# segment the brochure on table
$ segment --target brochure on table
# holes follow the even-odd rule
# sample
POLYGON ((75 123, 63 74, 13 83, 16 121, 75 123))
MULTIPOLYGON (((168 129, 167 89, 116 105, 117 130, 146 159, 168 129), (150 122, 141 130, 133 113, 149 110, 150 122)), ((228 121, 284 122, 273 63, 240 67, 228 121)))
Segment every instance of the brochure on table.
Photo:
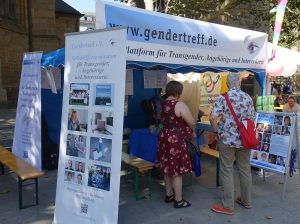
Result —
POLYGON ((117 223, 118 215, 119 190, 123 123, 126 64, 125 50, 126 44, 126 29, 115 29, 91 31, 66 35, 66 45, 64 87, 60 152, 56 196, 54 224, 67 223, 78 223, 82 224, 89 223, 117 223))
POLYGON ((16 122, 14 132, 13 144, 12 151, 20 158, 26 161, 41 171, 41 68, 41 64, 42 52, 33 52, 31 53, 25 53, 23 57, 22 70, 20 81, 20 84, 16 117, 16 122))
POLYGON ((293 149, 298 151, 297 142, 297 118, 296 114, 292 113, 282 113, 280 112, 276 113, 258 112, 256 119, 256 125, 258 136, 259 141, 259 145, 256 149, 252 149, 251 154, 251 165, 267 170, 283 174, 287 174, 290 160, 290 154, 293 149))

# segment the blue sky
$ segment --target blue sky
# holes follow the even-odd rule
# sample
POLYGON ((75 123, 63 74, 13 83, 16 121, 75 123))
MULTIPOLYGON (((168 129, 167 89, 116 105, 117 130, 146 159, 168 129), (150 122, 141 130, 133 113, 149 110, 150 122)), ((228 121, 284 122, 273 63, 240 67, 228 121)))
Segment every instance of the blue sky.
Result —
POLYGON ((80 12, 86 11, 89 12, 95 12, 95 6, 96 0, 62 0, 64 1, 71 6, 80 12))

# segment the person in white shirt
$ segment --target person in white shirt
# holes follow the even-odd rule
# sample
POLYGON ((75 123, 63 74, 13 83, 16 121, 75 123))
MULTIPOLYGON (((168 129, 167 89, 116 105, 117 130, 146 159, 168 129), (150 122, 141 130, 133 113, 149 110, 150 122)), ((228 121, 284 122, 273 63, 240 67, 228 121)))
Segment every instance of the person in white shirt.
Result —
POLYGON ((288 99, 288 102, 284 105, 283 112, 296 113, 300 113, 300 106, 299 104, 295 102, 295 98, 292 96, 291 95, 288 99))

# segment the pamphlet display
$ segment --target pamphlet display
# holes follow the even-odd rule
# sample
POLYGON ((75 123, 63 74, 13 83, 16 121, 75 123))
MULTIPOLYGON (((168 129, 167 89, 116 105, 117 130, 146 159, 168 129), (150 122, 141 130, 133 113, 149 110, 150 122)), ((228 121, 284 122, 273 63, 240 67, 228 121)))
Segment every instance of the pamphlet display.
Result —
POLYGON ((34 52, 32 53, 25 53, 23 57, 22 70, 20 81, 20 84, 16 117, 16 122, 14 132, 13 144, 12 151, 20 158, 26 161, 32 165, 39 170, 41 170, 41 68, 41 64, 42 52, 34 52))
POLYGON ((118 218, 120 174, 124 105, 126 66, 125 48, 126 44, 126 29, 115 29, 91 31, 66 35, 66 48, 63 104, 59 164, 57 182, 54 224, 73 223, 87 224, 94 223, 110 224, 117 223, 118 218))

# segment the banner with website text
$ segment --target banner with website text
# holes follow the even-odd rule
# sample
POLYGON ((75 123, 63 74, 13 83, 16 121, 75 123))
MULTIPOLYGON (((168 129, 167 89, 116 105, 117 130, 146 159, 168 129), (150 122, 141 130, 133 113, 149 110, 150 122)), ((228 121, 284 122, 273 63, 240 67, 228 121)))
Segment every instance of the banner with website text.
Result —
POLYGON ((96 6, 96 28, 107 28, 123 26, 127 26, 127 36, 128 40, 126 50, 128 61, 179 64, 201 66, 228 67, 264 69, 267 63, 267 34, 265 33, 199 21, 141 9, 126 6, 123 4, 103 1, 99 0, 96 6))
POLYGON ((66 35, 65 71, 64 82, 62 120, 61 130, 59 163, 57 181, 54 224, 72 223, 89 224, 95 223, 110 224, 117 224, 118 218, 120 174, 122 141, 124 105, 126 64, 126 29, 119 29, 89 31, 66 35))
POLYGON ((41 64, 42 52, 30 52, 24 54, 23 59, 22 68, 19 91, 17 108, 16 115, 16 121, 14 130, 14 134, 12 151, 20 158, 28 162, 35 167, 40 170, 42 169, 41 164, 41 64))

